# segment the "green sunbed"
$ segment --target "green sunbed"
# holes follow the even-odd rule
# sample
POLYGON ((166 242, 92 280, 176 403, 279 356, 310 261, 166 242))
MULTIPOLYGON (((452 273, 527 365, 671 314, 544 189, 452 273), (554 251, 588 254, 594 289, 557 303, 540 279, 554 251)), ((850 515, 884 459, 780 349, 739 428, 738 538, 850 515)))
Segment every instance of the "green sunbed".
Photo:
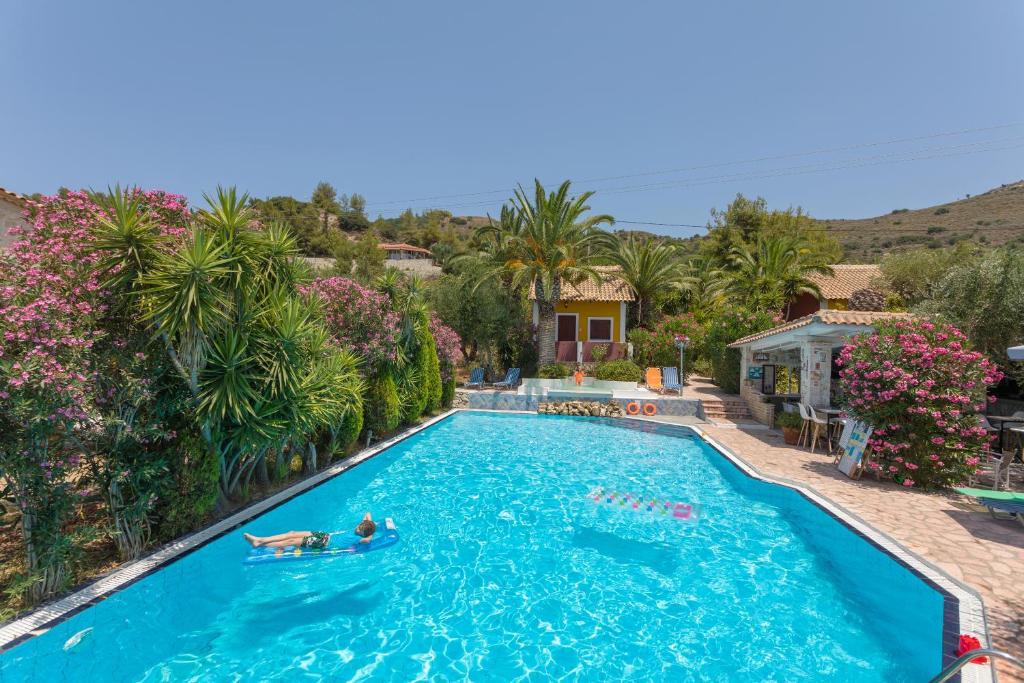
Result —
POLYGON ((993 500, 1013 502, 1024 504, 1024 492, 1003 491, 972 488, 957 488, 956 491, 968 496, 980 498, 985 498, 993 500))

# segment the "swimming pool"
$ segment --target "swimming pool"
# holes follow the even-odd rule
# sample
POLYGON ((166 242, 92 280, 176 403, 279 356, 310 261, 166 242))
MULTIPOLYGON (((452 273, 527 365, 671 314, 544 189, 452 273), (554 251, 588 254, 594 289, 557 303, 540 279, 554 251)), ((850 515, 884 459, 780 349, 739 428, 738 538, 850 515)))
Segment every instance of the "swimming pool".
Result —
POLYGON ((221 537, 0 656, 0 680, 116 681, 325 679, 334 680, 779 680, 924 681, 942 666, 944 618, 953 601, 794 490, 750 478, 689 430, 634 422, 553 416, 460 412, 243 526, 253 532, 351 528, 366 509, 394 519, 403 540, 395 547, 365 555, 268 566, 242 566, 245 549, 240 530, 221 537), (585 494, 600 486, 697 503, 703 513, 697 523, 669 521, 597 505, 585 494))

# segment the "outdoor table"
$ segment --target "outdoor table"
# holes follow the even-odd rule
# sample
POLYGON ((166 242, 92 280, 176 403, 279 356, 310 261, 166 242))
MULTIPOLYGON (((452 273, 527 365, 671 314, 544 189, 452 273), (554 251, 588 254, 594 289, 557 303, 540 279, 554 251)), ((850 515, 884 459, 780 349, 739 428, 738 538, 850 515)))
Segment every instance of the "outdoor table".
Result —
POLYGON ((1004 447, 1004 436, 1006 427, 1006 423, 1019 423, 1024 422, 1024 418, 1009 416, 987 415, 986 416, 989 422, 997 421, 999 424, 999 451, 1002 452, 1004 447))
MULTIPOLYGON (((837 416, 843 412, 841 409, 830 407, 828 408, 815 408, 814 410, 825 414, 826 418, 826 433, 831 445, 831 424, 833 416, 837 416)), ((835 449, 830 448, 830 452, 835 449)))

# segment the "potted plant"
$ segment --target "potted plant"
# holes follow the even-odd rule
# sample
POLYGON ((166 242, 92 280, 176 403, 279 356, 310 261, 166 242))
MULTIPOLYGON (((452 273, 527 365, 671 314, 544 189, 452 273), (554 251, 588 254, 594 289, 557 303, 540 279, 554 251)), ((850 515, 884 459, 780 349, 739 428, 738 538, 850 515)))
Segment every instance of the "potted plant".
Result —
POLYGON ((803 421, 802 417, 796 412, 786 412, 784 411, 777 414, 775 418, 775 423, 777 427, 782 429, 785 443, 792 445, 796 445, 799 439, 799 436, 803 421))

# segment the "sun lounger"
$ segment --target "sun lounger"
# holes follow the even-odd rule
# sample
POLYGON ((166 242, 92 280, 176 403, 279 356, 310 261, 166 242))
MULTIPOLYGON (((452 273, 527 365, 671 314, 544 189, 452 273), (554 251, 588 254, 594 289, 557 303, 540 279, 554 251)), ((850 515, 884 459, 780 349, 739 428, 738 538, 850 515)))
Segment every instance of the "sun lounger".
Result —
POLYGON ((957 488, 956 491, 965 495, 975 498, 979 503, 987 508, 993 517, 998 519, 996 512, 1006 513, 1024 525, 1024 492, 1000 491, 972 488, 957 488))
POLYGON ((662 367, 664 380, 663 387, 665 391, 672 391, 681 392, 682 386, 680 381, 677 367, 662 367))
POLYGON ((494 383, 492 386, 500 389, 508 389, 516 386, 519 382, 521 370, 520 368, 510 368, 507 372, 505 377, 502 381, 494 383))
POLYGON ((660 368, 652 367, 646 369, 645 376, 645 382, 649 390, 660 392, 663 390, 662 379, 662 374, 660 368))
POLYGON ((475 388, 479 389, 484 387, 484 370, 482 367, 478 367, 471 370, 469 378, 465 385, 466 388, 475 388))

